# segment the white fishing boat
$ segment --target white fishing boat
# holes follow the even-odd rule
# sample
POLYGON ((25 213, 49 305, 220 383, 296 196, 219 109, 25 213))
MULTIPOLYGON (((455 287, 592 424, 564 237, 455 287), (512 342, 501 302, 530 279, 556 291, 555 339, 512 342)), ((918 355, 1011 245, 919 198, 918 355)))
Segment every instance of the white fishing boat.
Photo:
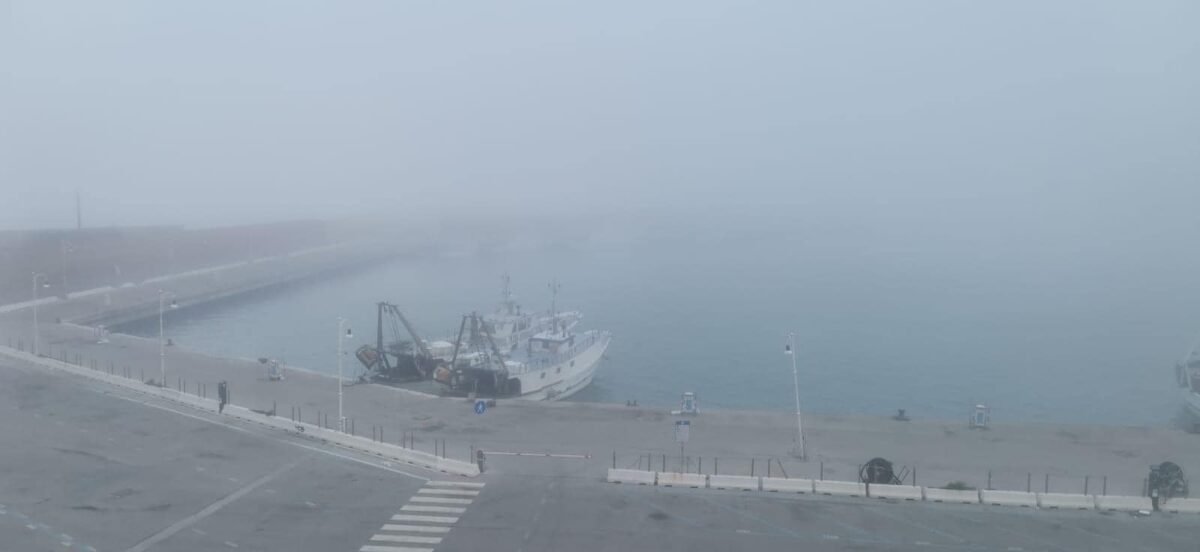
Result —
POLYGON ((524 312, 510 291, 508 277, 504 275, 501 305, 492 314, 465 314, 455 337, 432 341, 425 341, 394 304, 379 303, 379 327, 376 344, 360 346, 356 354, 367 370, 364 379, 416 388, 437 383, 441 393, 454 396, 509 397, 531 400, 560 400, 571 396, 590 384, 611 340, 611 333, 599 330, 576 331, 583 318, 581 311, 557 311, 557 283, 549 284, 553 299, 548 312, 524 312), (389 320, 392 340, 385 340, 385 328, 389 320), (401 327, 412 337, 409 341, 401 338, 401 327))
POLYGON ((549 313, 524 313, 511 294, 505 275, 501 306, 495 313, 485 316, 473 314, 464 316, 449 363, 438 368, 432 378, 442 384, 450 394, 475 394, 479 396, 506 396, 534 400, 560 400, 569 397, 590 384, 611 339, 610 332, 595 330, 580 332, 574 330, 584 317, 577 311, 557 312, 557 283, 549 284, 553 297, 549 313))

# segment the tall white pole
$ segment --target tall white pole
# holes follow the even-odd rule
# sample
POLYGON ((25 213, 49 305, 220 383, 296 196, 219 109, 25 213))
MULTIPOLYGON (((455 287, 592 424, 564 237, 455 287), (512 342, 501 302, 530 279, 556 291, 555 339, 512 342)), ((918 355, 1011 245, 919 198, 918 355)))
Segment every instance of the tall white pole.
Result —
POLYGON ((160 333, 159 337, 160 347, 160 388, 165 388, 165 355, 164 332, 164 325, 163 321, 164 315, 164 308, 165 292, 159 290, 159 319, 160 333))
POLYGON ((345 432, 345 420, 343 414, 343 328, 345 320, 339 316, 338 321, 338 347, 337 351, 338 357, 338 376, 337 380, 338 384, 338 427, 339 431, 345 432))
POLYGON ((798 380, 798 373, 796 357, 798 353, 795 340, 795 332, 789 334, 789 340, 791 351, 793 373, 795 396, 795 404, 797 424, 797 438, 795 454, 802 460, 807 460, 805 445, 805 441, 803 431, 798 380))
POLYGON ((34 273, 32 279, 33 311, 33 352, 35 356, 39 356, 39 346, 38 313, 38 278, 45 276, 39 273, 34 273))

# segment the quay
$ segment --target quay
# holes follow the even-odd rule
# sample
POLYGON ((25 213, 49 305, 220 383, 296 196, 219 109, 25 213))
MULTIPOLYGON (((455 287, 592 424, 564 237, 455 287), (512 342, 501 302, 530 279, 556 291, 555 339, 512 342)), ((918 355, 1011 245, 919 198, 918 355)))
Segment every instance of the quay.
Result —
MULTIPOLYGON (((840 498, 753 493, 734 495, 710 488, 615 485, 605 480, 610 469, 702 475, 705 481, 737 476, 855 482, 862 463, 879 456, 909 470, 910 484, 937 488, 955 481, 979 489, 1036 493, 1143 496, 1149 466, 1170 459, 1190 474, 1200 473, 1200 438, 1177 429, 995 422, 988 430, 971 430, 965 420, 909 420, 847 414, 805 414, 808 461, 790 457, 795 418, 788 413, 706 410, 691 419, 691 437, 681 451, 674 439, 674 417, 668 409, 573 402, 539 403, 502 399, 478 415, 470 400, 438 397, 382 385, 345 381, 344 398, 349 432, 389 445, 470 465, 477 450, 487 454, 487 470, 473 479, 488 486, 480 496, 526 507, 518 512, 482 497, 467 508, 419 502, 415 508, 456 508, 468 513, 492 512, 492 522, 477 521, 450 532, 464 550, 496 538, 510 549, 557 549, 568 545, 586 549, 647 548, 685 541, 704 548, 710 537, 736 548, 744 537, 763 549, 788 548, 802 541, 820 549, 841 550, 879 543, 893 549, 919 549, 932 543, 965 549, 1077 549, 1060 545, 1086 539, 1096 549, 1187 549, 1200 539, 1199 518, 1155 513, 1153 521, 1127 517, 1107 527, 1104 512, 1012 511, 992 505, 895 504, 840 498), (608 519, 617 531, 586 546, 579 541, 601 529, 586 518, 608 519), (1047 523, 1074 527, 1071 538, 1044 532, 1047 523), (796 508, 811 510, 815 517, 789 520, 796 508), (560 539, 545 527, 553 521, 565 529, 560 539), (865 528, 869 525, 892 526, 893 534, 865 528), (1158 542, 1157 546, 1132 546, 1136 542, 1158 542)), ((177 436, 186 446, 199 446, 186 429, 193 424, 246 425, 211 411, 192 412, 158 397, 139 398, 127 388, 104 389, 104 394, 25 407, 29 394, 80 395, 80 389, 104 385, 45 367, 53 360, 79 368, 123 377, 147 388, 160 383, 158 341, 115 333, 99 344, 92 324, 122 322, 158 315, 158 288, 168 286, 183 309, 354 267, 366 260, 370 246, 350 244, 178 275, 168 279, 47 300, 39 304, 39 359, 32 358, 32 305, 0 311, 0 376, 13 380, 4 397, 23 416, 48 407, 62 414, 91 409, 128 421, 119 427, 96 427, 89 431, 120 433, 148 423, 148 432, 177 436)), ((337 381, 333 376, 289 369, 281 382, 267 379, 265 366, 252 359, 217 358, 173 346, 166 349, 164 390, 199 400, 214 398, 218 381, 228 382, 232 405, 276 419, 319 427, 336 427, 337 381)), ((276 443, 297 436, 254 429, 273 460, 233 461, 230 468, 252 471, 309 462, 313 453, 276 443)), ((452 476, 367 457, 350 462, 412 472, 402 476, 420 482, 452 476)), ((363 518, 351 497, 360 491, 339 487, 334 493, 345 518, 363 518)), ((41 422, 25 420, 21 439, 46 439, 41 422)), ((361 550, 383 550, 397 543, 366 539, 361 550)), ((63 524, 83 523, 76 512, 62 515, 63 524)), ((376 530, 351 519, 352 533, 376 530)), ((359 470, 327 466, 324 459, 315 470, 359 470)), ((383 524, 391 519, 376 512, 367 516, 383 524)), ((390 515, 421 516, 395 507, 390 515)), ((422 494, 406 482, 401 492, 422 494)), ((17 469, 18 477, 35 477, 26 469, 17 469)), ((364 455, 338 448, 336 454, 364 455)), ((97 542, 117 537, 98 534, 97 542)), ((88 469, 72 464, 63 470, 88 469)))

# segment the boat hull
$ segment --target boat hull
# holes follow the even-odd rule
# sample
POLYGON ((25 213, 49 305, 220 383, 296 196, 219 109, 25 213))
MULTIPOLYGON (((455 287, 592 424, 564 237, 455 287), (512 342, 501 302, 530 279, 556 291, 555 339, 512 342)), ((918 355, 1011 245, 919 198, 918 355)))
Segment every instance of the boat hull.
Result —
POLYGON ((1191 422, 1200 424, 1200 394, 1197 393, 1188 388, 1185 387, 1180 389, 1182 399, 1186 408, 1193 418, 1191 422))
POLYGON ((524 400, 547 401, 562 400, 570 397, 590 384, 612 337, 606 332, 597 332, 590 336, 594 341, 577 355, 560 363, 547 366, 518 375, 522 393, 517 397, 524 400))

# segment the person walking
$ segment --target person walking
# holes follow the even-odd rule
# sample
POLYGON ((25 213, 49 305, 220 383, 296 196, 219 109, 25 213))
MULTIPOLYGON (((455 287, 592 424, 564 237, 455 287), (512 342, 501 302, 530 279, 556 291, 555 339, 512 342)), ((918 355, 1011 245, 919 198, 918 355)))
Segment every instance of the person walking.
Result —
POLYGON ((219 411, 219 413, 223 413, 223 407, 227 404, 228 400, 228 394, 227 385, 226 381, 222 380, 222 381, 218 383, 219 411))

